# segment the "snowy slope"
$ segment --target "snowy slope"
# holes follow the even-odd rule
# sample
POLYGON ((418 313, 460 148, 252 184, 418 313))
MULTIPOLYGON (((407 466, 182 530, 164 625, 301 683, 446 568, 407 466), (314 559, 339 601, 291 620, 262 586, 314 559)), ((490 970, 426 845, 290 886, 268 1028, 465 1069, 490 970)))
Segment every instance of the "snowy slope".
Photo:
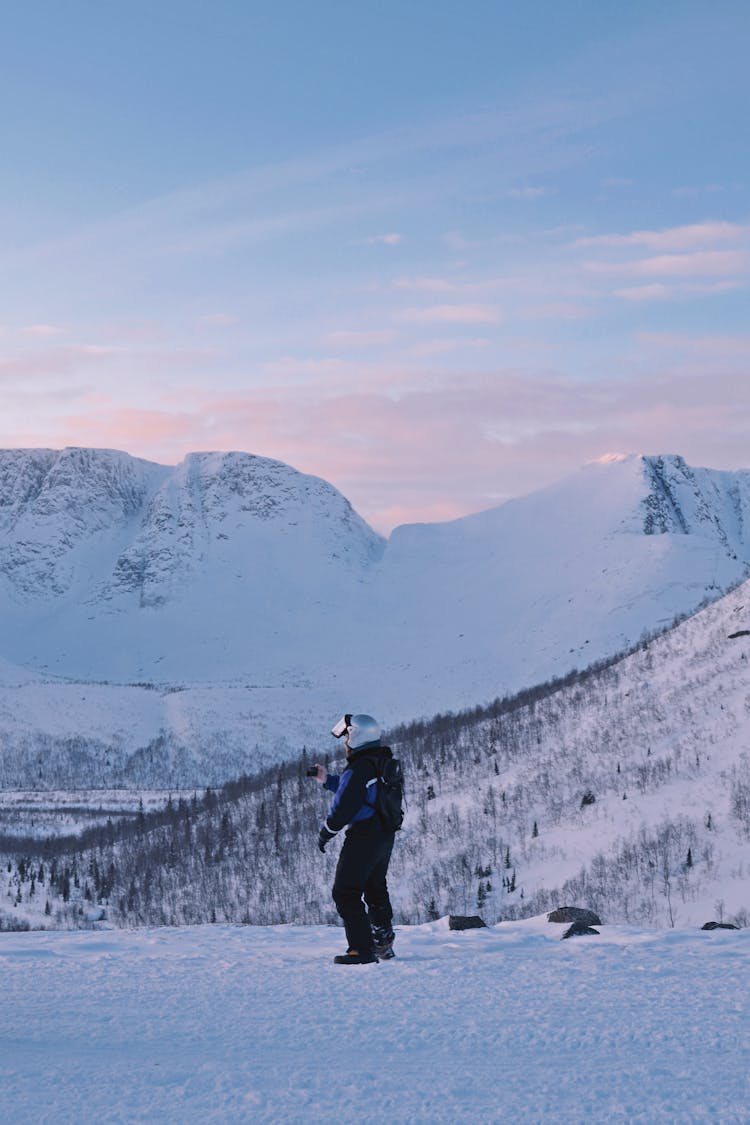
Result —
POLYGON ((543 910, 563 898, 600 910, 607 918, 668 926, 698 923, 718 912, 748 925, 750 911, 750 581, 625 658, 507 714, 456 723, 448 734, 429 727, 407 750, 411 767, 411 823, 393 864, 400 891, 409 903, 435 901, 439 909, 472 910, 482 892, 477 870, 491 868, 491 888, 484 896, 483 915, 494 918, 543 910), (512 891, 504 882, 513 875, 512 891))
MULTIPOLYGON (((680 458, 646 458, 631 456, 592 463, 558 484, 492 510, 451 523, 398 528, 392 533, 382 568, 387 618, 402 622, 398 647, 417 675, 433 675, 463 688, 461 703, 466 706, 505 691, 531 685, 626 648, 644 631, 660 628, 742 577, 750 560, 750 473, 732 474, 690 469, 680 458)), ((434 698, 433 711, 455 703, 434 698)))
POLYGON ((20 1125, 123 1121, 302 1123, 350 1120, 372 1123, 606 1121, 614 1123, 713 1122, 735 1125, 748 1122, 750 1018, 746 984, 750 965, 750 933, 653 932, 604 926, 601 935, 560 942, 561 929, 541 919, 466 933, 450 934, 445 921, 397 933, 398 960, 350 970, 332 966, 330 957, 341 948, 341 929, 215 927, 114 933, 0 934, 0 1023, 3 1118, 20 1125))
MULTIPOLYGON (((595 909, 608 922, 670 926, 699 925, 713 916, 745 927, 750 923, 750 581, 624 658, 482 708, 391 731, 389 742, 402 760, 407 780, 408 812, 388 874, 397 920, 411 925, 445 913, 480 913, 489 922, 537 914, 563 901, 595 909)), ((328 806, 327 795, 305 777, 308 757, 230 790, 207 805, 188 791, 166 817, 138 826, 121 840, 93 839, 68 845, 55 875, 47 862, 40 874, 45 848, 27 846, 24 855, 38 857, 21 866, 12 841, 5 845, 8 859, 0 921, 78 927, 92 905, 105 907, 108 919, 117 925, 250 921, 257 924, 325 922, 333 916, 330 892, 339 844, 333 842, 322 857, 315 846, 316 830, 328 806), (78 863, 79 886, 66 898, 65 867, 72 879, 78 863), (94 873, 112 872, 105 881, 94 873)), ((339 755, 340 747, 329 737, 326 751, 339 755)))
POLYGON ((44 784, 93 782, 168 783, 213 780, 316 743, 341 710, 371 710, 389 723, 489 699, 610 655, 742 578, 750 561, 750 473, 691 469, 680 457, 618 457, 591 464, 557 485, 472 517, 448 523, 397 528, 385 544, 332 486, 273 461, 244 454, 192 454, 175 469, 146 463, 112 451, 73 450, 0 452, 0 660, 32 670, 47 681, 7 692, 0 674, 0 721, 7 747, 5 785, 41 781, 29 757, 56 758, 44 784), (63 733, 79 738, 79 775, 64 777, 63 733))
MULTIPOLYGON (((389 879, 398 920, 414 924, 447 912, 480 913, 488 921, 537 914, 564 900, 595 909, 609 922, 671 926, 698 925, 713 917, 747 926, 750 919, 750 588, 749 581, 678 626, 616 662, 480 711, 442 717, 395 732, 388 739, 404 763, 409 809, 394 852, 389 879)), ((316 829, 329 803, 298 762, 208 811, 176 811, 165 839, 162 828, 81 858, 83 871, 94 858, 100 870, 117 869, 112 887, 86 890, 86 879, 67 905, 47 869, 44 882, 28 869, 23 880, 11 872, 3 889, 14 916, 37 924, 80 925, 79 907, 101 900, 111 920, 121 925, 209 920, 267 923, 327 921, 332 910, 329 894, 339 847, 333 843, 322 857, 314 846, 316 829), (200 847, 185 847, 186 814, 200 847), (52 920, 42 914, 50 899, 52 920)))

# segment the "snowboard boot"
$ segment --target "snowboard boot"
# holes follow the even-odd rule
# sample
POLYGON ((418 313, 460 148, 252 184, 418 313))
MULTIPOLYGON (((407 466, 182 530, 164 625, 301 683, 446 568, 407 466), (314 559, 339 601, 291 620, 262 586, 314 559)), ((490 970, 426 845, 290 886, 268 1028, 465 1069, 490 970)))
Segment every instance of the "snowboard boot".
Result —
POLYGON ((349 949, 346 954, 340 955, 336 955, 333 960, 334 964, 357 965, 374 963, 378 963, 378 958, 372 950, 366 950, 359 953, 357 950, 349 949))
POLYGON ((395 934, 390 925, 386 926, 380 926, 372 925, 373 945, 375 952, 380 960, 388 960, 395 957, 395 953, 393 949, 393 943, 395 939, 395 934))

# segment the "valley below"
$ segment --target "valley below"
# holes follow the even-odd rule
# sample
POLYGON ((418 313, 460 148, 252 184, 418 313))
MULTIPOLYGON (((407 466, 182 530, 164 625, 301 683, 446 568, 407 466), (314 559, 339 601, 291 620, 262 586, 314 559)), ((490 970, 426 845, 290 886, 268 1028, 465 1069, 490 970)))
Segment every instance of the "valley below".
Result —
POLYGON ((417 926, 451 913, 480 914, 489 923, 532 917, 563 903, 585 904, 611 923, 673 928, 712 920, 747 926, 750 823, 750 587, 746 581, 748 476, 690 469, 680 458, 618 458, 596 463, 551 489, 452 524, 399 528, 384 544, 330 486, 281 465, 244 455, 195 455, 174 471, 104 451, 70 451, 68 455, 6 458, 5 471, 27 482, 13 520, 6 509, 4 658, 0 664, 0 929, 213 924, 332 924, 336 917, 328 892, 336 859, 312 846, 326 803, 305 776, 309 762, 335 763, 340 749, 327 732, 340 713, 356 706, 379 716, 407 777, 408 810, 390 870, 398 923, 417 926), (43 584, 9 592, 9 530, 37 535, 34 559, 43 584), (64 514, 85 485, 93 494, 81 518, 64 514), (115 525, 117 552, 102 548, 115 525), (255 663, 254 674, 240 674, 239 659, 255 663), (226 556, 229 529, 240 545, 226 556))

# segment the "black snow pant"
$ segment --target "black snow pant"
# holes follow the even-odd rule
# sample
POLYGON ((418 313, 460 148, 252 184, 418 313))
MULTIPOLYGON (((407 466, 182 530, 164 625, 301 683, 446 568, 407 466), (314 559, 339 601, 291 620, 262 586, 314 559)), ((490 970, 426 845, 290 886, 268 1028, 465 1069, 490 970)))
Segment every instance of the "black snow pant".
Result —
POLYGON ((333 899, 344 924, 349 949, 361 952, 372 950, 371 921, 375 926, 390 927, 393 915, 387 887, 386 876, 395 837, 394 832, 384 832, 378 827, 371 829, 359 833, 356 828, 347 834, 339 856, 332 892, 333 899))

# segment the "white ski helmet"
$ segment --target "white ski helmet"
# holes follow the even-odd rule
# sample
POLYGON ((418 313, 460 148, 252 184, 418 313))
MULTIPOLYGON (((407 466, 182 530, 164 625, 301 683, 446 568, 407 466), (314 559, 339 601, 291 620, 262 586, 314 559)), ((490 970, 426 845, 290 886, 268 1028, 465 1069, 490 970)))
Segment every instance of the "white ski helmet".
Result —
POLYGON ((352 751, 369 746, 379 746, 382 733, 380 725, 373 717, 365 714, 357 714, 351 715, 347 714, 331 729, 335 737, 340 737, 346 733, 348 746, 352 751))

